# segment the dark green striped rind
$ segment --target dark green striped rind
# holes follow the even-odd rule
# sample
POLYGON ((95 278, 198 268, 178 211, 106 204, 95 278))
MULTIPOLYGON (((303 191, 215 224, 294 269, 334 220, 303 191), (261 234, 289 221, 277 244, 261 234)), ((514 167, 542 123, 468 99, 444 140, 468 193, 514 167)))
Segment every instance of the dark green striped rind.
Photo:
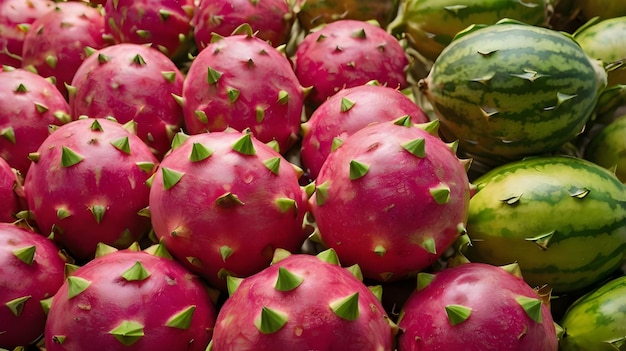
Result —
POLYGON ((617 342, 615 346, 619 346, 619 342, 626 345, 626 275, 608 281, 598 288, 581 297, 568 308, 560 322, 560 326, 567 330, 564 336, 560 341, 560 351, 569 351, 606 350, 611 351, 620 350, 616 347, 611 348, 611 341, 617 342))
POLYGON ((503 23, 476 30, 457 39, 444 50, 435 63, 428 77, 421 82, 421 88, 432 105, 441 123, 441 130, 448 139, 459 139, 461 149, 473 155, 501 162, 551 151, 569 141, 582 131, 594 108, 599 91, 606 86, 606 74, 600 65, 589 58, 575 41, 560 32, 522 24, 503 23))
POLYGON ((549 0, 528 0, 522 1, 500 0, 409 0, 403 2, 401 14, 390 27, 396 27, 406 34, 411 46, 427 58, 434 61, 440 53, 452 40, 458 32, 473 24, 494 24, 502 18, 509 18, 533 25, 542 26, 548 22, 548 13, 551 8, 549 0))
POLYGON ((624 183, 626 183, 626 114, 615 119, 597 134, 593 136, 585 151, 585 158, 608 169, 613 169, 617 177, 624 183))
POLYGON ((499 265, 507 264, 517 261, 527 282, 534 286, 548 284, 557 292, 573 291, 584 288, 608 276, 620 266, 626 250, 626 187, 609 171, 588 161, 570 157, 534 157, 497 167, 476 180, 477 191, 470 201, 467 231, 474 244, 467 251, 468 259, 499 265))

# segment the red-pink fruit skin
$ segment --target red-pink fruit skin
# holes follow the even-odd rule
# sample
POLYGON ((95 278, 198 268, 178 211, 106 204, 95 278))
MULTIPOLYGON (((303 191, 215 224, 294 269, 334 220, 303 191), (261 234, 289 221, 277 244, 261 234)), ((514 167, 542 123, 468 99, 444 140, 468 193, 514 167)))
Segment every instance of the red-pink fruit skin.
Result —
POLYGON ((499 267, 478 263, 467 263, 436 273, 435 278, 428 286, 412 294, 403 307, 403 316, 397 324, 402 331, 398 340, 398 351, 436 351, 460 350, 473 351, 526 351, 531 350, 556 351, 558 347, 557 336, 549 306, 543 303, 541 309, 542 322, 538 323, 531 319, 515 300, 519 295, 538 299, 540 295, 522 280, 499 267), (445 312, 445 305, 458 304, 471 308, 472 312, 467 320, 452 327, 445 312))
POLYGON ((289 5, 286 0, 268 0, 256 2, 248 0, 201 0, 194 14, 192 23, 194 27, 194 38, 199 49, 203 49, 210 43, 214 33, 223 36, 229 36, 242 24, 250 25, 256 36, 271 43, 274 47, 287 43, 293 19, 289 5))
POLYGON ((116 43, 150 44, 153 48, 161 50, 169 57, 178 57, 186 47, 187 43, 192 41, 193 30, 191 26, 192 12, 195 8, 194 0, 119 0, 117 1, 107 1, 104 7, 106 32, 111 35, 116 43), (139 30, 150 31, 149 35, 145 36, 137 32, 139 30), (181 41, 179 37, 181 34, 186 36, 185 40, 181 41), (164 11, 168 13, 164 18, 160 13, 164 11))
POLYGON ((59 254, 59 250, 51 240, 27 229, 8 223, 0 223, 0 287, 0 307, 0 347, 9 349, 13 349, 19 346, 28 346, 43 334, 46 319, 46 315, 39 301, 52 297, 64 282, 64 273, 65 261, 59 254), (34 261, 29 265, 19 259, 13 254, 14 250, 25 248, 35 245, 34 261), (7 302, 25 296, 31 296, 25 303, 21 313, 18 318, 3 304, 7 302))
POLYGON ((458 237, 467 220, 469 204, 469 181, 464 168, 453 152, 442 140, 415 126, 409 127, 396 125, 393 121, 369 125, 348 137, 340 147, 329 155, 321 170, 316 182, 318 189, 309 202, 323 242, 335 250, 345 265, 359 264, 365 277, 381 281, 397 280, 430 267, 458 237), (417 157, 403 148, 401 144, 419 138, 425 138, 425 158, 417 157), (449 202, 439 205, 430 193, 430 189, 445 183, 450 189, 449 202), (350 163, 354 160, 369 166, 369 171, 361 178, 350 180, 350 163), (428 239, 434 240, 435 252, 426 249, 422 244, 428 239), (320 188, 327 188, 326 200, 318 203, 320 188), (375 251, 380 246, 384 247, 385 252, 375 251))
POLYGON ((122 250, 99 257, 89 262, 74 272, 72 276, 83 278, 91 282, 88 288, 76 297, 68 299, 68 284, 64 282, 53 299, 45 329, 45 344, 48 351, 82 351, 90 349, 98 345, 99 349, 112 351, 123 350, 145 351, 162 350, 179 350, 204 351, 211 337, 217 312, 202 282, 174 260, 157 256, 144 252, 122 250), (143 324, 144 336, 129 347, 119 342, 109 332, 118 326, 123 320, 131 320, 143 324), (192 305, 195 306, 190 328, 186 330, 165 325, 170 317, 192 305), (143 281, 127 281, 120 276, 137 262, 140 262, 151 275, 143 281), (66 335, 65 341, 61 344, 53 341, 53 336, 66 335))
POLYGON ((245 277, 260 271, 269 265, 275 248, 281 248, 294 252, 298 251, 306 238, 302 228, 303 217, 307 209, 306 194, 299 185, 296 171, 284 158, 280 158, 279 175, 274 174, 262 162, 281 155, 252 137, 257 154, 253 156, 242 155, 232 150, 232 146, 243 134, 236 132, 215 132, 193 135, 164 158, 152 183, 149 202, 153 228, 156 235, 174 256, 179 258, 187 268, 207 279, 210 284, 222 290, 226 289, 226 279, 219 271, 225 270, 236 276, 245 277), (214 152, 211 156, 201 162, 190 162, 189 157, 194 143, 200 143, 214 152), (162 167, 185 173, 179 182, 168 190, 164 189, 162 167), (234 205, 230 208, 218 206, 216 200, 228 192, 235 194, 244 205, 234 205), (275 201, 280 198, 294 199, 296 208, 283 213, 277 207, 275 201), (232 254, 224 259, 219 251, 223 245, 233 249, 232 254))
POLYGON ((307 35, 298 46, 295 53, 295 72, 302 85, 306 87, 313 87, 312 91, 307 95, 307 102, 317 106, 341 89, 364 84, 370 81, 375 80, 390 87, 403 89, 407 86, 406 75, 405 71, 408 65, 408 59, 402 47, 398 41, 383 29, 367 22, 352 20, 339 20, 328 24, 318 30, 307 35), (365 38, 361 37, 362 29, 365 33, 365 38))
POLYGON ((154 152, 159 159, 169 150, 173 136, 182 127, 183 121, 182 108, 172 95, 181 96, 184 76, 173 62, 158 50, 138 44, 123 43, 106 47, 94 53, 85 60, 78 69, 71 84, 76 90, 68 97, 72 116, 86 115, 92 118, 100 118, 113 117, 122 124, 132 120, 137 123, 137 134, 154 152), (138 64, 133 61, 137 54, 143 58, 145 64, 138 64), (175 74, 171 82, 163 76, 167 72, 175 74), (101 54, 108 58, 107 63, 100 63, 99 58, 101 54))
POLYGON ((150 224, 149 219, 137 213, 148 205, 149 189, 146 183, 159 163, 145 143, 118 123, 104 119, 97 119, 104 131, 92 131, 90 127, 96 119, 78 119, 62 126, 54 132, 43 142, 38 151, 40 155, 38 162, 32 164, 24 182, 24 190, 29 208, 33 213, 40 231, 46 235, 54 231, 54 240, 68 250, 76 259, 83 260, 92 257, 99 242, 120 248, 125 248, 133 242, 138 240, 148 231, 150 224), (70 167, 63 167, 61 163, 62 149, 63 145, 84 157, 82 161, 70 167), (114 147, 110 142, 128 136, 131 153, 127 154, 114 147), (99 224, 89 208, 94 205, 104 206, 107 210, 99 224), (136 162, 149 162, 155 165, 151 171, 145 171, 139 168, 136 162), (56 211, 63 208, 67 209, 71 216, 60 219, 56 211), (123 234, 127 228, 130 234, 123 234))
POLYGON ((187 75, 183 89, 185 102, 183 107, 185 126, 188 133, 195 134, 206 132, 222 131, 229 127, 241 131, 249 127, 256 139, 266 143, 275 140, 279 145, 281 152, 286 152, 298 138, 304 98, 303 89, 295 75, 287 58, 275 48, 257 37, 244 35, 236 35, 224 38, 208 45, 193 61, 187 75), (208 75, 208 67, 218 72, 223 73, 216 83, 210 85, 208 75), (231 102, 228 93, 229 89, 239 90, 239 96, 235 102, 231 102), (286 103, 279 102, 279 94, 282 89, 289 95, 286 103), (196 110, 206 112, 207 122, 203 121, 196 116, 196 110), (261 121, 257 117, 256 107, 264 109, 264 116, 261 121))
POLYGON ((50 10, 54 8, 55 3, 51 0, 2 0, 0 4, 0 66, 11 66, 17 68, 22 66, 21 58, 23 43, 26 33, 26 31, 19 26, 27 26, 31 24, 38 18, 50 10))
POLYGON ((14 169, 2 158, 0 158, 0 222, 12 222, 16 220, 15 214, 20 211, 21 206, 16 189, 21 186, 20 181, 14 169))
POLYGON ((55 77, 57 87, 67 99, 68 94, 65 84, 70 84, 76 71, 87 55, 85 48, 99 49, 109 44, 104 37, 104 17, 100 11, 82 2, 57 2, 54 10, 49 12, 34 21, 24 40, 22 55, 22 67, 34 67, 39 75, 46 77, 55 77), (57 58, 56 64, 52 66, 45 61, 48 56, 53 56, 57 58))
POLYGON ((0 72, 0 116, 0 131, 12 127, 15 137, 15 142, 4 137, 0 137, 0 157, 4 158, 11 166, 21 172, 24 177, 30 167, 31 161, 28 157, 29 153, 36 151, 44 140, 49 136, 49 125, 60 126, 71 118, 68 104, 64 97, 51 82, 38 75, 23 69, 0 72), (23 92, 17 90, 21 83, 28 90, 23 92), (36 105, 44 106, 47 110, 39 112, 36 105), (60 119, 54 116, 61 113, 64 117, 60 119))
POLYGON ((301 160, 310 178, 315 179, 319 173, 323 163, 332 150, 333 139, 336 137, 343 140, 355 132, 372 123, 390 121, 409 115, 414 123, 423 123, 428 122, 429 118, 421 108, 401 92, 389 87, 377 85, 360 85, 354 87, 341 90, 329 98, 313 111, 309 120, 302 125, 304 131, 301 144, 301 160), (348 111, 342 111, 342 99, 347 99, 354 104, 348 111))
POLYGON ((213 351, 325 350, 348 351, 374 350, 391 351, 394 341, 394 332, 387 319, 387 314, 378 300, 365 285, 344 268, 323 261, 312 255, 296 254, 285 258, 253 276, 244 279, 231 297, 226 300, 217 317, 213 340, 213 351), (254 324, 264 306, 285 313, 288 317, 287 323, 277 332, 270 334, 262 334, 254 324), (359 292, 359 317, 353 321, 346 321, 335 315, 328 305, 332 302, 356 293, 359 292), (284 292, 275 289, 279 266, 303 278, 303 282, 295 289, 284 292))

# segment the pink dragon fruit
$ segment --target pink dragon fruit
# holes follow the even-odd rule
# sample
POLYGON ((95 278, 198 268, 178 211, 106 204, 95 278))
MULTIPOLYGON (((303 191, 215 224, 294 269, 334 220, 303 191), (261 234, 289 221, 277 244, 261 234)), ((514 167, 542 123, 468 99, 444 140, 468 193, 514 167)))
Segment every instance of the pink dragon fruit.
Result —
MULTIPOLYGON (((347 264, 359 264, 365 277, 381 281, 399 280, 429 267, 442 255, 465 230, 468 215, 470 188, 466 170, 449 145, 427 131, 411 123, 409 116, 394 121, 369 125, 348 137, 343 144, 328 156, 316 181, 316 190, 310 201, 312 213, 319 231, 319 237, 326 246, 335 249, 341 260, 347 264)), ((422 125, 436 134, 436 121, 422 125)))
POLYGON ((264 41, 252 35, 250 27, 244 25, 241 29, 245 34, 217 38, 203 50, 199 54, 192 63, 185 81, 183 90, 184 104, 184 122, 188 133, 193 134, 225 130, 228 126, 240 131, 249 128, 255 137, 264 142, 277 141, 281 152, 285 152, 297 141, 303 106, 304 90, 298 81, 286 56, 264 41))
POLYGON ((59 250, 52 241, 26 228, 7 223, 0 223, 0 287, 0 348, 11 350, 20 346, 27 346, 33 343, 43 334, 46 320, 46 313, 42 306, 48 298, 52 297, 63 284, 65 261, 59 250))
POLYGON ((107 45, 104 28, 104 16, 98 9, 94 8, 83 2, 56 2, 55 8, 34 21, 24 40, 22 55, 22 67, 33 67, 42 77, 54 77, 58 88, 67 99, 67 91, 64 84, 70 84, 76 71, 82 62, 87 57, 89 49, 99 49, 107 45))
POLYGON ((376 80, 382 84, 390 87, 403 89, 407 86, 406 75, 406 70, 408 66, 408 59, 398 40, 381 28, 368 22, 353 20, 339 20, 328 24, 306 36, 296 49, 295 56, 295 73, 303 86, 313 88, 306 100, 312 105, 317 106, 341 89, 364 84, 372 80, 376 80))
POLYGON ((244 277, 256 273, 269 265, 275 248, 281 248, 296 252, 306 239, 302 228, 304 215, 307 210, 306 192, 299 186, 297 170, 275 150, 259 141, 249 133, 229 132, 224 131, 187 136, 180 146, 176 146, 162 161, 151 186, 149 206, 154 232, 172 254, 183 262, 187 268, 207 279, 214 286, 225 291, 227 275, 244 277))
POLYGON ((410 116, 413 123, 427 123, 429 119, 422 109, 401 92, 393 88, 372 84, 366 84, 344 89, 330 97, 313 112, 310 119, 302 125, 301 160, 310 178, 315 179, 325 160, 332 150, 339 145, 350 135, 371 123, 395 120, 403 116, 410 116))
MULTIPOLYGON (((411 295, 403 307, 398 324, 401 331, 398 342, 398 351, 442 351, 455 350, 478 351, 525 351, 529 350, 556 351, 558 347, 557 334, 549 306, 549 292, 546 288, 535 290, 526 284, 522 278, 511 273, 503 268, 480 263, 467 263, 461 265, 445 269, 435 274, 423 273, 418 274, 418 290, 411 295)), ((515 264, 507 268, 517 268, 515 264)))
POLYGON ((275 47, 287 43, 293 20, 293 16, 287 0, 266 0, 262 1, 242 0, 200 0, 192 21, 194 28, 194 36, 197 46, 201 50, 210 43, 214 33, 223 36, 228 36, 241 25, 246 23, 250 25, 260 39, 268 41, 275 47))
POLYGON ((132 121, 137 123, 137 135, 150 147, 159 159, 169 150, 173 136, 181 129, 183 121, 182 109, 175 97, 181 96, 184 77, 177 67, 167 56, 156 50, 146 46, 137 44, 117 44, 102 49, 89 56, 78 69, 72 82, 69 99, 72 116, 86 115, 92 118, 103 118, 111 116, 121 123, 132 121))
POLYGON ((148 230, 151 223, 141 210, 147 207, 150 190, 146 183, 156 168, 158 161, 144 142, 120 124, 106 119, 79 119, 59 127, 42 144, 36 153, 32 155, 33 162, 24 182, 24 190, 28 205, 41 232, 45 234, 51 233, 55 241, 70 251, 75 258, 82 260, 92 257, 99 241, 122 249, 141 238, 148 230))
POLYGON ((48 351, 82 351, 96 348, 109 351, 124 350, 140 351, 175 350, 204 351, 210 340, 217 313, 214 305, 205 287, 198 277, 191 274, 158 245, 145 251, 119 250, 99 256, 73 272, 53 297, 45 327, 45 346, 48 351))
POLYGON ((23 69, 16 69, 0 72, 0 122, 0 157, 4 158, 10 166, 20 171, 25 176, 31 163, 28 157, 29 153, 36 151, 49 134, 49 125, 59 126, 70 121, 69 106, 63 95, 57 89, 53 83, 38 75, 23 69))
POLYGON ((5 222, 12 222, 16 219, 15 215, 21 210, 22 206, 20 200, 20 196, 23 196, 23 192, 21 180, 16 171, 2 158, 0 158, 0 223, 5 222))
POLYGON ((35 20, 54 8, 55 3, 51 0, 4 0, 0 2, 0 66, 11 66, 17 68, 22 66, 22 61, 21 57, 24 39, 31 25, 35 20))
POLYGON ((213 338, 209 350, 216 351, 332 350, 352 351, 360 350, 392 351, 396 326, 391 322, 376 295, 348 270, 338 265, 336 256, 332 257, 334 251, 330 250, 318 254, 335 260, 328 262, 309 254, 294 254, 282 259, 259 273, 240 281, 222 307, 217 318, 213 338))
POLYGON ((172 59, 176 59, 186 54, 193 41, 193 30, 191 23, 194 11, 194 0, 112 0, 105 3, 105 22, 106 30, 112 37, 116 43, 150 44, 154 48, 159 50, 172 59))

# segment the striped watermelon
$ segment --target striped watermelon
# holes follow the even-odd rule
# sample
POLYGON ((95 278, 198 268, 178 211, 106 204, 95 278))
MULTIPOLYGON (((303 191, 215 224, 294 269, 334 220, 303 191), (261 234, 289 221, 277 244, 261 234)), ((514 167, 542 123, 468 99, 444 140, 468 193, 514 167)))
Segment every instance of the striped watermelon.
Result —
POLYGON ((428 77, 419 82, 420 90, 426 95, 441 123, 441 130, 445 139, 459 139, 460 150, 485 163, 495 165, 527 156, 551 151, 572 139, 583 130, 594 109, 598 94, 606 85, 606 71, 595 61, 590 59, 573 39, 560 32, 507 20, 494 25, 467 31, 452 42, 437 59, 428 77))
POLYGON ((610 169, 614 169, 616 176, 624 183, 626 183, 626 115, 622 115, 614 120, 600 131, 600 132, 592 137, 586 149, 585 158, 606 168, 610 169))
POLYGON ((528 0, 522 1, 500 0, 408 0, 403 2, 400 14, 389 27, 394 34, 406 34, 409 45, 425 57, 434 61, 441 52, 452 40, 457 33, 470 25, 478 23, 483 24, 493 24, 504 18, 511 18, 533 25, 542 26, 548 24, 552 11, 552 0, 528 0))
POLYGON ((466 251, 467 257, 473 261, 502 265, 517 261, 526 280, 532 286, 550 285, 556 293, 578 291, 604 279, 619 268, 626 251, 626 187, 609 171, 584 159, 561 156, 529 158, 497 167, 475 180, 477 191, 470 201, 467 231, 473 243, 466 251))
POLYGON ((626 276, 621 276, 608 281, 596 289, 583 296, 573 303, 566 312, 560 324, 565 329, 565 333, 560 342, 560 351, 617 351, 626 349, 626 276))

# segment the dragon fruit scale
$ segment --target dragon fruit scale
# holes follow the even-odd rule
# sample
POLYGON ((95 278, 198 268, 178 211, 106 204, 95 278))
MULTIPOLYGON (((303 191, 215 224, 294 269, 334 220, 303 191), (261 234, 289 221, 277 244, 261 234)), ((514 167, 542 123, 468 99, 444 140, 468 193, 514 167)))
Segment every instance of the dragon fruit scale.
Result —
POLYGON ((398 341, 398 351, 441 351, 456 350, 479 351, 527 351, 531 350, 554 351, 558 350, 558 338, 549 303, 550 291, 545 287, 534 289, 527 285, 519 275, 519 268, 517 264, 501 267, 478 263, 467 263, 444 269, 434 274, 426 273, 418 273, 418 289, 411 294, 402 309, 398 323, 400 330, 398 341))
POLYGON ((283 154, 297 141, 303 108, 304 91, 293 71, 290 63, 286 56, 268 43, 253 35, 250 26, 242 25, 235 35, 224 37, 215 36, 213 41, 202 50, 191 64, 183 88, 183 106, 185 127, 188 134, 222 131, 229 127, 241 131, 249 128, 257 139, 263 142, 276 141, 283 154))
POLYGON ((217 313, 206 287, 197 276, 191 274, 167 253, 160 244, 141 251, 129 249, 115 251, 109 249, 73 272, 53 297, 45 327, 45 346, 48 351, 119 350, 146 351, 161 350, 173 350, 204 351, 210 340, 217 313))
POLYGON ((22 209, 22 204, 20 200, 23 195, 23 192, 21 180, 16 170, 9 165, 3 158, 0 158, 0 223, 5 222, 13 222, 16 218, 16 214, 22 209))
POLYGON ((147 44, 160 51, 169 57, 175 60, 187 55, 188 50, 193 42, 193 29, 191 23, 195 7, 194 0, 112 0, 105 3, 104 10, 106 32, 111 36, 115 43, 124 43, 147 44))
POLYGON ((58 128, 42 144, 36 153, 31 154, 33 162, 24 182, 24 191, 28 206, 42 234, 51 234, 56 242, 66 249, 80 261, 92 258, 99 242, 119 248, 124 248, 138 240, 149 230, 150 222, 143 210, 148 206, 149 188, 146 183, 155 170, 158 161, 144 142, 121 124, 107 119, 95 119, 86 118, 73 121, 58 128))
POLYGON ((7 349, 12 350, 19 347, 26 347, 35 342, 43 334, 46 320, 46 312, 44 308, 48 299, 52 297, 63 284, 64 278, 65 259, 60 253, 58 247, 49 239, 24 227, 8 223, 0 223, 0 287, 0 349, 7 349))
POLYGON ((136 122, 138 136, 150 147, 159 160, 169 150, 173 136, 179 131, 183 123, 183 111, 176 97, 182 95, 184 76, 174 63, 164 54, 153 48, 137 44, 123 43, 106 47, 91 54, 79 67, 71 83, 69 101, 72 116, 86 115, 92 118, 114 117, 119 123, 136 122))
POLYGON ((50 81, 36 74, 24 69, 0 71, 0 157, 4 158, 11 166, 25 176, 31 163, 28 155, 37 150, 42 142, 49 136, 49 125, 61 126, 71 120, 69 106, 65 98, 50 81))
POLYGON ((310 200, 311 211, 319 231, 319 238, 323 244, 334 249, 341 260, 348 265, 356 264, 360 266, 365 277, 379 281, 390 281, 399 280, 430 267, 454 242, 465 230, 469 208, 470 186, 465 166, 455 155, 455 144, 446 144, 436 136, 436 120, 419 126, 411 123, 410 117, 403 117, 391 122, 371 124, 348 137, 325 161, 316 180, 316 189, 310 200))
POLYGON ((190 135, 163 158, 151 185, 149 205, 153 228, 156 236, 172 254, 184 263, 187 268, 207 279, 210 284, 222 290, 226 289, 226 276, 231 275, 241 277, 249 276, 268 266, 277 247, 294 252, 298 251, 306 239, 303 229, 303 218, 307 210, 306 192, 298 184, 299 172, 275 150, 259 141, 248 132, 225 131, 190 135))
POLYGON ((263 271, 242 280, 231 279, 230 296, 220 310, 209 351, 253 351, 288 350, 350 351, 355 350, 392 351, 397 327, 389 319, 375 292, 371 290, 350 271, 340 266, 334 251, 327 249, 316 256, 307 254, 293 254, 276 261, 263 271))
POLYGON ((194 37, 197 47, 201 50, 210 43, 214 33, 223 36, 229 36, 242 24, 249 24, 258 37, 269 42, 272 46, 276 47, 287 43, 294 17, 287 0, 200 0, 193 17, 194 37))
POLYGON ((104 17, 100 10, 92 7, 85 2, 72 1, 68 2, 57 2, 54 8, 34 21, 24 39, 22 54, 22 68, 34 68, 38 74, 44 77, 54 77, 58 89, 67 99, 67 91, 64 84, 70 84, 76 71, 91 49, 99 49, 110 44, 105 34, 104 17))
POLYGON ((301 158, 302 163, 310 178, 315 179, 323 163, 332 150, 350 135, 371 123, 387 121, 392 121, 404 116, 410 116, 413 123, 427 123, 429 119, 422 109, 400 91, 396 89, 376 84, 365 84, 341 90, 329 98, 313 111, 309 120, 302 124, 301 158))
POLYGON ((305 36, 303 40, 297 46, 295 54, 295 72, 302 85, 313 89, 307 96, 307 103, 317 106, 341 89, 364 84, 370 81, 375 80, 386 86, 403 89, 407 86, 406 72, 409 62, 402 46, 397 39, 380 27, 369 22, 345 19, 331 22, 305 36))

